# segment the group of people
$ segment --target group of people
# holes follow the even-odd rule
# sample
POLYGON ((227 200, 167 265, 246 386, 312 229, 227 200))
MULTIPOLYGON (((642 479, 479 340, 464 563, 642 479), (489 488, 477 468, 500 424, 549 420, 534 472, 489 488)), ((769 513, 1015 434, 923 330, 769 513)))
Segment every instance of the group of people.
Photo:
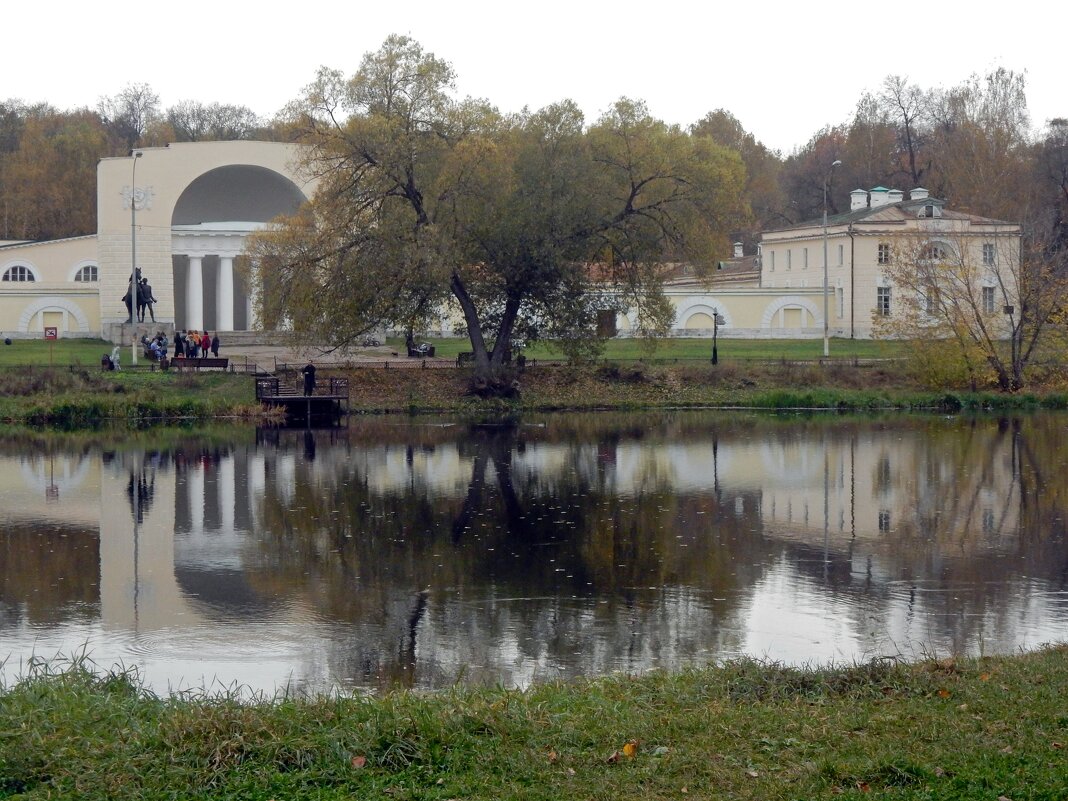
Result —
POLYGON ((150 340, 143 334, 141 341, 145 357, 155 361, 162 361, 166 356, 169 343, 166 336, 163 332, 159 332, 150 340))
POLYGON ((177 332, 174 347, 174 358, 202 358, 207 357, 209 353, 214 357, 219 357, 220 340, 217 332, 213 335, 206 331, 199 332, 193 329, 187 332, 177 332))
POLYGON ((126 306, 128 316, 133 314, 133 304, 136 304, 137 321, 144 322, 146 311, 150 315, 152 322, 155 322, 153 304, 157 302, 147 278, 142 277, 140 268, 137 268, 132 285, 121 299, 126 306), (132 290, 136 290, 136 297, 131 296, 132 290))

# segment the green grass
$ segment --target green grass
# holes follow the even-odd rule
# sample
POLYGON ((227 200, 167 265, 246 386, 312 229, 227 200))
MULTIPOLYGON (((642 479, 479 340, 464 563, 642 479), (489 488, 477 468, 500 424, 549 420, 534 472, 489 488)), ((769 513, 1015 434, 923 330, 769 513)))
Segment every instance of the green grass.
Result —
MULTIPOLYGON (((607 340, 603 359, 609 360, 711 360, 712 338, 671 338, 658 340, 655 349, 650 351, 643 340, 630 338, 607 340)), ((720 360, 817 359, 822 357, 822 339, 796 340, 718 339, 720 360)), ((866 340, 832 339, 829 347, 832 359, 869 358, 890 358, 904 355, 905 347, 902 343, 866 340)), ((430 342, 436 347, 436 357, 455 358, 457 354, 471 349, 469 340, 457 338, 429 338, 430 342)), ((528 359, 561 359, 565 356, 549 342, 533 342, 523 351, 528 359)), ((404 339, 389 338, 387 345, 399 353, 404 353, 404 339)))
MULTIPOLYGON (((26 340, 12 340, 11 345, 5 345, 0 338, 0 367, 27 365, 48 366, 51 362, 58 366, 78 365, 99 368, 101 356, 106 353, 110 354, 114 344, 98 339, 60 339, 50 343, 42 339, 26 340)), ((123 348, 122 363, 128 365, 130 358, 130 348, 123 348)))
POLYGON ((102 372, 99 367, 67 368, 40 366, 8 366, 0 370, 0 422, 35 425, 52 425, 67 428, 90 427, 110 421, 121 421, 136 425, 152 422, 175 422, 181 419, 260 414, 260 410, 255 401, 253 381, 247 376, 221 373, 189 374, 140 371, 102 372))
POLYGON ((1020 656, 901 664, 890 661, 809 670, 743 661, 712 668, 539 685, 525 691, 460 687, 431 694, 400 692, 374 697, 283 698, 242 701, 232 695, 157 697, 139 688, 137 676, 128 672, 92 673, 81 659, 68 666, 35 663, 21 680, 0 694, 0 797, 27 799, 434 799, 622 800, 635 799, 962 799, 1063 799, 1068 796, 1068 772, 1064 769, 1068 736, 1068 651, 1063 647, 1020 656))

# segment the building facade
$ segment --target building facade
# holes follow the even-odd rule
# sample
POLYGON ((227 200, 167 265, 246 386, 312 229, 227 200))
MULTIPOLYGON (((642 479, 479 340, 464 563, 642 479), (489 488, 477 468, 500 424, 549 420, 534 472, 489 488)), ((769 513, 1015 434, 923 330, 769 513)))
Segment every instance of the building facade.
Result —
MULTIPOLYGON (((172 325, 180 329, 232 331, 256 329, 252 302, 256 289, 246 286, 234 264, 245 251, 245 237, 278 215, 295 212, 314 191, 314 183, 299 175, 300 146, 282 143, 233 141, 186 143, 137 150, 127 157, 102 159, 97 170, 97 232, 93 235, 49 242, 0 242, 0 332, 9 337, 39 338, 45 327, 57 326, 61 335, 129 339, 129 314, 124 301, 134 263, 148 280, 154 297, 155 327, 172 325)), ((151 319, 134 333, 154 332, 151 319)))
MULTIPOLYGON (((895 287, 888 271, 892 263, 906 255, 918 259, 924 251, 933 259, 974 265, 981 274, 983 301, 991 303, 991 311, 1013 304, 1012 287, 998 283, 998 272, 1012 271, 1020 258, 1021 234, 1020 225, 949 210, 943 201, 929 197, 925 189, 914 189, 906 200, 901 191, 877 187, 869 191, 858 189, 851 193, 851 211, 828 218, 826 231, 829 327, 831 336, 868 339, 878 335, 878 321, 900 311, 902 287, 895 287)), ((822 304, 824 231, 821 219, 764 233, 761 239, 761 285, 770 291, 817 286, 822 304)))
MULTIPOLYGON (((248 235, 281 214, 293 213, 314 193, 316 183, 299 172, 300 146, 282 143, 233 141, 185 143, 138 150, 126 157, 103 159, 98 166, 96 234, 48 242, 0 242, 0 335, 35 339, 52 326, 63 336, 100 337, 119 342, 166 327, 227 332, 259 329, 254 313, 256 287, 246 286, 240 264, 248 235), (135 263, 152 288, 155 318, 130 329, 125 297, 135 263)), ((823 335, 825 303, 831 337, 877 337, 877 318, 893 315, 900 296, 887 275, 888 261, 909 242, 926 242, 936 253, 956 255, 994 266, 1020 257, 1020 226, 952 211, 919 188, 906 200, 900 191, 878 188, 852 192, 850 212, 829 218, 826 231, 828 292, 824 292, 823 258, 824 230, 820 220, 764 232, 758 254, 743 255, 740 244, 706 276, 683 264, 671 270, 664 289, 677 314, 672 335, 760 338, 817 338, 823 335)), ((636 335, 640 323, 634 313, 617 317, 619 335, 636 335)), ((982 299, 1007 308, 1013 302, 1002 287, 999 295, 984 285, 982 299)), ((440 333, 451 334, 454 324, 443 311, 440 333)))

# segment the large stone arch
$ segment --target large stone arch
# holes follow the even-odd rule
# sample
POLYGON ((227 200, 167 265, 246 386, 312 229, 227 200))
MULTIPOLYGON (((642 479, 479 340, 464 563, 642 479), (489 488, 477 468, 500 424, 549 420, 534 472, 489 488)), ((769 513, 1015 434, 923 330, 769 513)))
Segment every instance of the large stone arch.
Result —
POLYGON ((178 197, 171 216, 171 226, 186 226, 235 221, 265 223, 279 215, 295 213, 306 199, 302 191, 289 177, 263 166, 252 164, 229 164, 211 169, 191 180, 178 197))
POLYGON ((809 312, 815 321, 822 322, 822 309, 811 298, 795 295, 785 295, 774 299, 766 306, 762 314, 761 329, 770 329, 775 315, 780 311, 786 308, 795 308, 799 307, 809 312))
POLYGON ((29 325, 34 316, 44 311, 58 311, 65 312, 75 320, 78 333, 90 333, 89 319, 85 312, 77 304, 66 298, 55 296, 46 296, 32 300, 23 310, 17 324, 17 332, 22 333, 29 333, 29 325))
POLYGON ((725 321, 719 327, 724 327, 733 325, 732 315, 726 305, 713 298, 690 298, 679 304, 676 310, 676 328, 685 329, 690 318, 698 314, 702 314, 713 320, 717 311, 725 321))
POLYGON ((178 143, 156 148, 145 148, 128 157, 101 160, 98 170, 98 241, 100 257, 101 321, 107 335, 129 337, 118 328, 126 318, 122 305, 112 300, 125 294, 134 260, 154 289, 156 320, 183 328, 234 330, 253 327, 248 318, 248 289, 242 285, 233 261, 244 251, 246 236, 278 215, 296 211, 314 192, 316 182, 298 169, 305 149, 296 144, 274 142, 233 141, 178 143))
POLYGON ((251 290, 234 268, 235 260, 244 252, 246 236, 281 215, 293 215, 307 199, 291 178, 272 169, 257 164, 230 164, 213 168, 191 180, 175 202, 171 221, 173 249, 173 288, 175 300, 175 321, 184 328, 230 331, 253 328, 251 290))

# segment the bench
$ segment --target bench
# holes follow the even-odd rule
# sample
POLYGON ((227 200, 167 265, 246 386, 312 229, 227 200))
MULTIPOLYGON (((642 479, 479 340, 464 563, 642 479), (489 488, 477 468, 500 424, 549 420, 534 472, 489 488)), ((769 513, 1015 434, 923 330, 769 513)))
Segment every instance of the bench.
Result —
POLYGON ((435 346, 424 343, 418 346, 408 347, 408 358, 433 358, 435 355, 435 346))
POLYGON ((183 357, 174 359, 169 363, 175 370, 180 371, 190 369, 196 371, 208 369, 220 369, 224 371, 228 370, 229 364, 229 359, 222 357, 183 357))

